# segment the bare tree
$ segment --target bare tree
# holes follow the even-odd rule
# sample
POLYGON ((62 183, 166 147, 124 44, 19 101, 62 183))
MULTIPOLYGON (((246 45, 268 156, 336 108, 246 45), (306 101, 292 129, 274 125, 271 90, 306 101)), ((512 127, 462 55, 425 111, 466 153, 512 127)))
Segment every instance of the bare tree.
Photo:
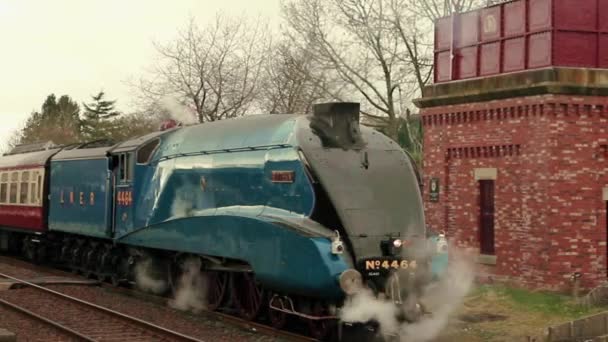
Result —
POLYGON ((458 13, 468 11, 479 6, 490 5, 501 2, 505 0, 405 0, 408 11, 418 16, 432 21, 441 17, 449 16, 453 13, 458 13))
POLYGON ((160 102, 165 96, 179 99, 182 104, 193 109, 199 122, 214 121, 244 115, 248 110, 258 89, 264 54, 268 50, 269 39, 266 26, 259 21, 253 22, 243 17, 233 18, 218 14, 211 24, 201 27, 192 19, 186 28, 180 31, 177 38, 172 42, 164 45, 156 44, 156 48, 159 55, 159 62, 151 69, 151 77, 141 79, 137 85, 141 95, 149 102, 160 102))
POLYGON ((421 130, 411 116, 413 108, 410 100, 421 95, 421 90, 430 82, 433 70, 433 23, 435 19, 497 1, 493 0, 283 0, 283 11, 289 30, 287 34, 291 39, 292 44, 300 49, 300 54, 307 53, 316 67, 326 75, 335 75, 348 87, 339 92, 335 92, 336 87, 330 87, 328 93, 334 99, 343 99, 346 94, 362 102, 363 122, 369 126, 381 129, 396 141, 404 134, 412 153, 420 156, 422 145, 421 130))
POLYGON ((272 49, 264 69, 262 85, 260 93, 260 108, 263 112, 275 114, 307 113, 311 111, 313 104, 331 98, 325 90, 329 87, 326 77, 314 70, 314 63, 308 50, 301 51, 293 48, 290 42, 284 40, 277 43, 272 49))
MULTIPOLYGON (((284 3, 284 13, 291 30, 290 34, 294 45, 303 42, 300 47, 310 49, 310 57, 326 72, 334 72, 344 83, 349 85, 349 91, 362 100, 362 113, 368 125, 385 129, 388 135, 396 140, 400 117, 406 113, 400 104, 416 92, 419 87, 415 78, 409 71, 409 67, 402 63, 403 46, 398 32, 387 18, 391 13, 391 9, 386 0, 373 1, 359 0, 301 0, 284 3)), ((332 94, 334 98, 342 98, 341 94, 332 94)))

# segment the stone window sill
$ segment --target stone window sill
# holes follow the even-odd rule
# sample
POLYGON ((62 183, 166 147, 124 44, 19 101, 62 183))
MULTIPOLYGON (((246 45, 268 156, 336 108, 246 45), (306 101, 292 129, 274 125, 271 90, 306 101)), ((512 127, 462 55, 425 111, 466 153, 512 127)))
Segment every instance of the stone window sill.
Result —
POLYGON ((495 255, 486 255, 480 254, 482 255, 478 255, 477 259, 477 263, 487 265, 496 265, 496 263, 497 259, 495 255))

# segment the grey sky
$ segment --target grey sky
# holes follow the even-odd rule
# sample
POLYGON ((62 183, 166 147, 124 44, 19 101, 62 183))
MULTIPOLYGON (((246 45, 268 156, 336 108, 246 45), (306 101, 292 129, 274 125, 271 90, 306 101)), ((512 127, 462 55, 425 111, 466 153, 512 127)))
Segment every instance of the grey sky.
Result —
POLYGON ((123 83, 129 76, 135 76, 155 59, 152 41, 167 41, 174 36, 178 28, 186 24, 189 16, 194 16, 201 24, 212 19, 219 10, 227 13, 261 15, 276 21, 279 15, 279 0, 174 0, 170 1, 150 0, 0 0, 0 149, 13 130, 24 122, 32 110, 37 110, 48 94, 69 95, 80 103, 90 100, 89 96, 104 88, 110 98, 118 99, 118 109, 129 110, 129 88, 123 83))

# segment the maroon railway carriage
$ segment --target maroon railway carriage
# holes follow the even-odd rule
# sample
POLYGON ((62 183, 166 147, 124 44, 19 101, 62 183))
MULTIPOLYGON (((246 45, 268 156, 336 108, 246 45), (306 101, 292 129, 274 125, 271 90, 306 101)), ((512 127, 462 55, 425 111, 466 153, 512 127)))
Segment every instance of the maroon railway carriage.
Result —
POLYGON ((59 149, 50 149, 29 153, 7 155, 0 159, 0 226, 15 229, 21 229, 29 231, 40 232, 46 231, 47 227, 45 206, 48 186, 46 174, 48 161, 59 149))

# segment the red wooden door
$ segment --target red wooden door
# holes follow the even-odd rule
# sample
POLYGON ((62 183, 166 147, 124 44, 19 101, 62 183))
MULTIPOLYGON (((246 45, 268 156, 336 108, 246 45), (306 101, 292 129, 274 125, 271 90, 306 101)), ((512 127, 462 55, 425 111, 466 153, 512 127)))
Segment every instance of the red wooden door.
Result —
POLYGON ((494 180, 482 180, 479 182, 480 188, 480 248, 481 254, 491 255, 495 255, 494 239, 495 241, 494 232, 494 218, 495 214, 494 199, 494 180))

